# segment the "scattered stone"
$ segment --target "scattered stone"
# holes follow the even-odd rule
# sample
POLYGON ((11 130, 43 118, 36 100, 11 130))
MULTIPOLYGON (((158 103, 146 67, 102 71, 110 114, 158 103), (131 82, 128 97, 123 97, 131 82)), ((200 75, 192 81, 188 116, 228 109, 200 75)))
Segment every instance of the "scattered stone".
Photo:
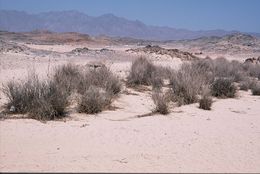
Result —
POLYGON ((85 54, 89 52, 89 49, 86 47, 82 47, 84 48, 77 48, 72 50, 71 53, 78 54, 85 54))
POLYGON ((9 42, 1 40, 0 41, 0 53, 7 52, 11 52, 16 53, 23 52, 27 50, 29 50, 29 48, 25 46, 21 45, 16 44, 18 43, 9 42))
POLYGON ((105 48, 102 48, 102 49, 98 51, 103 52, 114 52, 116 51, 105 48))
POLYGON ((146 46, 142 48, 140 48, 125 50, 128 52, 143 52, 151 54, 154 53, 158 55, 170 55, 168 56, 179 58, 183 60, 195 60, 199 58, 197 57, 191 53, 178 50, 179 49, 166 49, 161 47, 157 45, 153 46, 149 45, 146 46))
POLYGON ((100 68, 105 66, 103 63, 99 62, 91 62, 86 65, 90 68, 97 69, 95 68, 100 68))
POLYGON ((251 58, 247 58, 244 63, 249 63, 256 64, 260 64, 260 56, 257 58, 253 57, 251 58))

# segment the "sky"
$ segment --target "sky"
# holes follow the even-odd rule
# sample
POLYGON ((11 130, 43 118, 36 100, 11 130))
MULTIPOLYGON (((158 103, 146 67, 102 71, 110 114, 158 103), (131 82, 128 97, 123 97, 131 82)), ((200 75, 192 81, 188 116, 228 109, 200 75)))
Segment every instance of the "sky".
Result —
POLYGON ((91 16, 99 16, 107 13, 111 13, 117 16, 126 18, 132 20, 139 20, 149 25, 162 26, 193 30, 210 30, 214 29, 235 30, 246 32, 256 32, 260 33, 260 0, 0 0, 0 10, 14 10, 25 11, 29 13, 35 13, 51 11, 76 10, 91 16))

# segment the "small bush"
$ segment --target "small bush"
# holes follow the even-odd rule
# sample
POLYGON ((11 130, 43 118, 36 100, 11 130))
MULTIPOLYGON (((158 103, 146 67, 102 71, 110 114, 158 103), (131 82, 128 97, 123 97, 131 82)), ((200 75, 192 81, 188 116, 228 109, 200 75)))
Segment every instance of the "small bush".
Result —
POLYGON ((110 94, 114 95, 118 94, 121 90, 122 85, 118 78, 112 75, 110 77, 109 75, 107 81, 105 85, 105 90, 110 94))
POLYGON ((233 60, 229 63, 230 65, 229 64, 230 68, 230 71, 228 75, 229 79, 231 76, 234 80, 234 82, 239 82, 245 80, 247 76, 247 73, 244 71, 241 63, 235 60, 233 60))
POLYGON ((163 85, 163 79, 162 81, 163 77, 161 76, 160 76, 158 71, 154 71, 152 74, 150 83, 151 83, 153 89, 160 89, 163 85))
POLYGON ((192 63, 191 65, 194 72, 196 72, 202 77, 200 78, 205 78, 203 79, 205 83, 205 84, 209 84, 213 82, 214 80, 215 75, 214 68, 214 64, 213 60, 209 58, 204 58, 206 59, 200 59, 193 62, 192 63))
POLYGON ((169 112, 168 104, 169 102, 167 97, 166 94, 164 94, 158 90, 154 90, 156 91, 153 91, 152 96, 153 101, 155 104, 156 105, 155 112, 157 112, 164 115, 168 114, 169 112))
POLYGON ((230 69, 230 65, 228 60, 226 58, 220 57, 214 60, 214 66, 215 76, 220 77, 225 77, 229 76, 230 69))
POLYGON ((161 78, 162 79, 170 79, 172 71, 173 70, 169 67, 161 66, 156 66, 156 70, 157 76, 161 78))
POLYGON ((105 66, 104 66, 97 68, 93 69, 89 69, 80 80, 78 87, 78 92, 81 94, 85 93, 86 90, 91 86, 95 86, 101 88, 114 95, 119 93, 121 90, 121 86, 122 86, 119 79, 105 66))
POLYGON ((240 83, 239 86, 240 90, 247 91, 248 91, 249 87, 250 87, 250 83, 248 81, 244 81, 240 83))
POLYGON ((225 58, 218 58, 214 60, 214 70, 215 76, 219 78, 220 77, 228 78, 233 80, 234 82, 238 82, 243 81, 246 77, 248 72, 244 71, 243 66, 241 63, 235 60, 231 61, 231 62, 229 61, 225 58))
POLYGON ((82 113, 92 114, 99 113, 111 103, 111 98, 103 91, 95 86, 90 86, 81 97, 78 108, 78 111, 82 113))
POLYGON ((258 83, 254 85, 251 90, 252 90, 252 94, 255 95, 260 95, 260 84, 258 83))
POLYGON ((236 91, 237 90, 235 86, 232 81, 232 80, 225 78, 219 78, 215 80, 212 85, 211 91, 213 96, 223 98, 231 98, 235 97, 236 91))
POLYGON ((259 64, 245 63, 243 65, 244 71, 246 71, 249 75, 250 76, 256 78, 258 78, 260 81, 260 66, 259 64))
POLYGON ((211 110, 212 102, 212 98, 209 96, 204 96, 200 99, 199 104, 199 108, 206 110, 211 110))
MULTIPOLYGON (((139 57, 133 62, 131 68, 130 73, 127 78, 128 85, 151 85, 153 77, 154 78, 155 78, 156 72, 156 67, 153 63, 149 61, 145 58, 143 57, 139 57)), ((158 83, 158 80, 156 79, 157 82, 155 83, 158 83)))
POLYGON ((59 68, 56 68, 54 73, 53 80, 56 84, 59 84, 60 88, 60 90, 63 90, 69 93, 70 94, 76 89, 79 83, 79 79, 82 79, 82 74, 80 73, 80 69, 75 65, 69 63, 58 67, 59 68))
POLYGON ((210 90, 208 88, 204 88, 203 92, 202 97, 199 102, 199 108, 206 110, 211 110, 212 103, 212 101, 213 103, 212 98, 210 94, 210 90))
POLYGON ((60 90, 60 84, 58 84, 54 81, 47 81, 41 83, 41 88, 39 92, 38 96, 32 99, 32 105, 29 111, 29 115, 33 118, 39 120, 53 120, 57 118, 60 118, 65 116, 65 110, 68 105, 68 98, 69 94, 65 91, 60 90))
POLYGON ((247 78, 239 83, 240 90, 248 91, 248 89, 252 89, 256 84, 256 81, 251 79, 252 78, 248 77, 247 78))
POLYGON ((93 69, 90 69, 85 73, 78 86, 78 91, 81 95, 81 97, 79 101, 78 102, 78 110, 79 112, 83 112, 89 114, 94 114, 100 112, 111 104, 112 99, 121 91, 121 87, 122 85, 119 79, 105 66, 101 66, 101 67, 93 69))
POLYGON ((28 79, 20 83, 16 82, 9 82, 4 88, 4 92, 8 98, 8 102, 6 107, 9 111, 12 107, 12 113, 18 113, 23 114, 28 113, 30 117, 39 120, 51 120, 65 116, 65 109, 68 103, 67 97, 68 97, 67 93, 61 90, 60 89, 60 85, 57 84, 56 81, 47 81, 41 82, 36 75, 31 75, 28 79))
POLYGON ((23 114, 27 112, 32 108, 33 100, 34 98, 38 97, 39 92, 41 89, 41 85, 37 76, 36 75, 32 75, 25 81, 18 82, 12 81, 8 82, 6 86, 5 84, 3 88, 3 93, 7 96, 8 100, 8 102, 5 106, 7 110, 10 110, 12 106, 12 112, 14 113, 18 113, 23 114))
POLYGON ((206 83, 204 74, 202 74, 196 70, 193 66, 187 63, 184 63, 181 67, 176 73, 172 73, 172 76, 170 80, 171 87, 173 94, 173 101, 178 102, 179 105, 195 103, 198 99, 197 96, 200 92, 201 91, 201 87, 206 83))

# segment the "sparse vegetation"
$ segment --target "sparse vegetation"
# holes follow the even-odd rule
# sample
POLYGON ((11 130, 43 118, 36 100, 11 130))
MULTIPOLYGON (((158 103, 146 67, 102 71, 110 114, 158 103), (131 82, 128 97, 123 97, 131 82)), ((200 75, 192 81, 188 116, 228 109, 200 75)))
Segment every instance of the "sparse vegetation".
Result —
POLYGON ((204 84, 209 84, 213 82, 215 77, 214 62, 212 59, 208 58, 204 59, 200 59, 195 61, 191 63, 192 68, 194 72, 201 76, 202 77, 200 77, 204 84))
POLYGON ((68 104, 68 99, 69 93, 60 89, 61 85, 54 81, 47 81, 45 82, 40 82, 42 83, 38 96, 32 99, 32 103, 31 107, 29 111, 29 115, 33 118, 39 120, 52 120, 58 118, 64 117, 66 112, 65 111, 68 104))
POLYGON ((257 81, 253 79, 249 78, 251 77, 246 77, 244 80, 239 83, 239 86, 240 90, 248 91, 248 89, 251 89, 256 85, 257 81))
POLYGON ((99 88, 95 86, 90 86, 89 89, 87 89, 81 97, 79 103, 78 107, 78 111, 82 113, 93 114, 101 112, 101 111, 109 105, 110 105, 111 101, 111 96, 107 96, 109 95, 104 91, 103 91, 99 88))
POLYGON ((157 70, 153 72, 151 78, 151 84, 153 89, 160 89, 163 85, 163 80, 161 79, 163 79, 162 75, 161 77, 159 73, 157 70))
POLYGON ((260 93, 260 84, 258 83, 257 83, 252 87, 251 91, 252 89, 252 94, 254 95, 258 95, 259 97, 260 93))
POLYGON ((213 102, 212 99, 209 88, 207 87, 206 86, 203 90, 203 93, 201 99, 199 101, 199 108, 206 110, 211 110, 212 102, 213 102))
POLYGON ((63 90, 69 93, 70 94, 76 89, 79 84, 79 79, 83 78, 82 77, 82 75, 79 69, 79 67, 73 64, 69 63, 58 67, 59 68, 56 68, 54 73, 53 80, 56 83, 60 85, 60 90, 63 90))
POLYGON ((156 105, 155 112, 157 112, 161 114, 165 115, 169 113, 169 105, 168 107, 169 101, 167 95, 168 94, 163 94, 160 90, 156 89, 158 90, 154 90, 152 94, 152 98, 155 105, 156 105))
POLYGON ((48 81, 41 82, 37 76, 33 73, 28 79, 23 82, 10 82, 4 87, 3 91, 8 98, 8 102, 6 106, 6 110, 10 110, 14 113, 18 113, 23 114, 28 113, 32 119, 33 118, 40 120, 51 120, 65 116, 65 109, 68 103, 67 99, 68 95, 61 90, 60 91, 60 86, 57 82, 52 80, 48 81))
POLYGON ((10 81, 5 85, 3 87, 3 93, 7 96, 8 100, 8 102, 5 107, 6 107, 7 110, 12 110, 13 113, 20 113, 22 114, 28 112, 32 106, 32 99, 36 97, 39 93, 41 86, 41 84, 40 84, 37 76, 33 75, 32 75, 25 81, 16 82, 14 81, 10 81))
POLYGON ((248 90, 250 87, 250 82, 248 81, 242 81, 239 85, 239 89, 244 91, 248 91, 248 90))
POLYGON ((247 72, 249 76, 256 78, 258 78, 259 81, 260 79, 260 66, 259 64, 245 63, 243 65, 244 72, 245 71, 247 72))
POLYGON ((121 90, 121 84, 118 78, 105 66, 101 66, 101 67, 93 69, 89 69, 86 73, 83 74, 83 76, 80 80, 80 82, 78 86, 78 91, 81 95, 82 94, 91 86, 96 86, 104 89, 105 91, 115 95, 116 94, 118 94, 121 90))
POLYGON ((80 82, 78 87, 78 91, 81 95, 81 97, 79 101, 78 102, 79 107, 78 108, 79 112, 84 112, 90 114, 92 114, 100 112, 111 104, 111 100, 121 91, 121 83, 117 77, 105 66, 101 66, 101 67, 93 69, 89 69, 83 76, 83 77, 80 82))
POLYGON ((230 79, 225 78, 221 77, 223 78, 219 78, 214 81, 211 88, 212 95, 216 97, 223 98, 231 98, 235 97, 236 91, 237 89, 233 83, 234 82, 230 79))
POLYGON ((204 96, 200 99, 199 104, 199 108, 206 110, 211 110, 212 102, 212 98, 209 96, 204 96))
POLYGON ((132 86, 139 85, 152 85, 156 88, 160 87, 163 83, 162 78, 159 78, 158 76, 158 72, 156 67, 154 64, 144 57, 140 57, 136 59, 132 64, 129 76, 127 78, 128 85, 132 86))
POLYGON ((171 87, 173 94, 173 101, 178 102, 179 105, 188 104, 194 103, 198 101, 198 96, 197 96, 200 92, 201 91, 201 87, 206 83, 204 74, 202 74, 190 64, 186 63, 184 63, 178 71, 174 73, 171 74, 173 74, 170 80, 171 87))
POLYGON ((97 69, 98 70, 90 70, 85 73, 80 70, 76 65, 69 64, 58 67, 55 71, 53 76, 46 80, 39 80, 37 75, 33 74, 26 80, 19 82, 10 81, 3 89, 4 94, 8 97, 8 102, 5 108, 13 113, 18 113, 23 114, 27 113, 32 118, 39 120, 51 120, 65 116, 65 110, 69 103, 67 98, 74 92, 80 91, 81 96, 78 102, 79 104, 79 112, 96 113, 101 111, 108 106, 109 106, 112 100, 121 90, 121 84, 117 77, 107 68, 105 66, 97 69))
MULTIPOLYGON (((260 65, 242 64, 236 61, 229 61, 224 58, 220 58, 213 60, 209 58, 205 59, 201 59, 188 63, 183 63, 179 70, 174 70, 160 66, 156 66, 144 57, 140 57, 133 62, 130 72, 127 78, 127 84, 131 86, 140 85, 152 85, 153 88, 152 99, 156 106, 155 111, 162 114, 167 114, 169 111, 169 99, 181 105, 194 103, 199 101, 199 106, 201 109, 210 110, 212 105, 212 96, 222 98, 234 98, 237 90, 234 82, 238 82, 239 90, 246 90, 251 89, 253 95, 260 95, 260 86, 256 79, 260 76, 260 65), (170 79, 170 89, 171 93, 164 94, 161 89, 165 79, 170 79), (210 87, 210 90, 204 87, 210 87)), ((78 111, 83 113, 92 114, 98 113, 109 107, 113 100, 121 90, 122 85, 118 77, 111 72, 106 66, 101 66, 91 69, 82 69, 78 66, 71 64, 67 64, 56 68, 53 75, 46 80, 39 80, 38 76, 33 74, 24 81, 11 81, 6 84, 3 89, 4 94, 8 97, 8 102, 6 105, 6 109, 13 113, 27 114, 32 118, 40 120, 51 120, 65 116, 66 108, 69 104, 68 97, 77 92, 80 96, 78 99, 78 111)))

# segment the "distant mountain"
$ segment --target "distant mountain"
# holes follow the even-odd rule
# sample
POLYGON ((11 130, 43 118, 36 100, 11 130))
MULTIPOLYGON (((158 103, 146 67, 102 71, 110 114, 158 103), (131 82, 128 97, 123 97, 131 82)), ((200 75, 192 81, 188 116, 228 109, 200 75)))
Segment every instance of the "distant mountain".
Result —
MULTIPOLYGON (((137 21, 128 20, 124 18, 118 17, 112 14, 107 14, 97 17, 89 16, 83 13, 75 11, 58 11, 48 12, 36 14, 29 14, 25 12, 18 11, 14 11, 0 10, 0 30, 3 30, 17 32, 23 32, 35 30, 48 30, 56 32, 76 32, 83 33, 96 36, 99 35, 104 35, 120 37, 127 37, 150 40, 172 40, 193 39, 201 37, 210 36, 224 36, 224 35, 236 33, 237 31, 214 30, 202 31, 194 31, 183 29, 178 29, 167 27, 150 26, 146 25, 140 21, 136 20, 137 21)), ((259 36, 259 33, 254 33, 259 36)))

